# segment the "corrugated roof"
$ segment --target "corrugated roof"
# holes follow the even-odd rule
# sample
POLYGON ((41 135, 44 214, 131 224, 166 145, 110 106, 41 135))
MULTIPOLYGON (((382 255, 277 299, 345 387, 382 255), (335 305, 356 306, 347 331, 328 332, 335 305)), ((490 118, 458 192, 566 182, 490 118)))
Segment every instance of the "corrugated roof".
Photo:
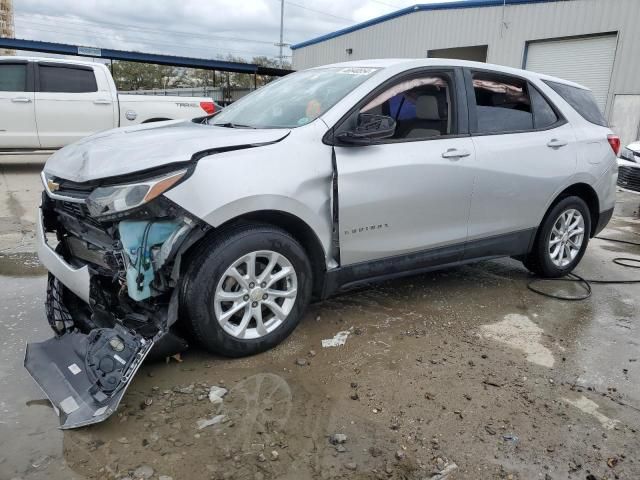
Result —
POLYGON ((567 1, 569 0, 463 0, 463 1, 426 4, 420 4, 405 8, 358 24, 293 45, 290 48, 294 50, 318 43, 384 22, 419 11, 426 11, 454 9, 492 7, 506 5, 511 5, 567 1))

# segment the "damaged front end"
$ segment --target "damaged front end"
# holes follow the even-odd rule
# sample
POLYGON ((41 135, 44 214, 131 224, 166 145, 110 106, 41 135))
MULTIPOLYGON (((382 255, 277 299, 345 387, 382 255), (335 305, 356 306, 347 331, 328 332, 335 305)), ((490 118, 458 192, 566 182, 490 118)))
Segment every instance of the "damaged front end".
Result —
POLYGON ((206 233, 207 227, 161 194, 188 177, 190 170, 186 167, 181 170, 148 174, 142 179, 116 183, 94 182, 82 184, 42 174, 45 187, 38 226, 39 256, 49 274, 45 314, 56 335, 45 342, 27 344, 25 367, 47 395, 59 415, 62 428, 72 428, 99 422, 109 417, 116 409, 130 381, 147 356, 172 354, 186 348, 186 343, 171 331, 177 319, 181 259, 188 248, 206 233))

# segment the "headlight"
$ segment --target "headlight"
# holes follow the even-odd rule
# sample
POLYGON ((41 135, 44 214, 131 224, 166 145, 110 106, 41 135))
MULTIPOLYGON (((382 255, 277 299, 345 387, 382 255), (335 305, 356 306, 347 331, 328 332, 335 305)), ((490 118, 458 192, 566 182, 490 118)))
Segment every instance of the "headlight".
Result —
POLYGON ((619 158, 621 158, 628 161, 635 162, 636 162, 636 159, 633 151, 626 147, 625 147, 623 148, 622 148, 619 154, 619 158))
POLYGON ((187 168, 179 171, 174 172, 145 181, 137 183, 109 186, 96 188, 87 198, 86 204, 92 216, 97 217, 122 212, 136 208, 148 202, 162 194, 174 186, 186 174, 187 168))

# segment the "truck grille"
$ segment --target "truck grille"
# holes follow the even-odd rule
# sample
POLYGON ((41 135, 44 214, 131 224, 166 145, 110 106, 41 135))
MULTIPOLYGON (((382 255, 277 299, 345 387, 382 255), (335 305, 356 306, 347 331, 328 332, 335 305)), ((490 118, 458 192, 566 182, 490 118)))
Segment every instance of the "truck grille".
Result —
POLYGON ((618 172, 618 179, 617 184, 621 187, 633 191, 640 192, 640 168, 635 168, 627 166, 620 166, 618 172))

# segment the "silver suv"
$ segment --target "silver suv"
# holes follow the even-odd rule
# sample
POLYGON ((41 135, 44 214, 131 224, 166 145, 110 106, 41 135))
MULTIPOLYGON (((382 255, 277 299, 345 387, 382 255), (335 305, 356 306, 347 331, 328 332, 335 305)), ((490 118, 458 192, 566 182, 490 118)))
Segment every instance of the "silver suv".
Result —
POLYGON ((186 121, 164 122, 102 132, 62 149, 49 159, 42 174, 44 187, 39 234, 41 262, 50 270, 46 314, 56 336, 48 341, 28 345, 25 366, 60 411, 63 429, 101 421, 114 411, 135 371, 151 351, 161 354, 187 348, 183 338, 193 338, 210 351, 229 356, 251 355, 271 348, 287 337, 300 321, 309 302, 362 283, 485 259, 509 256, 520 259, 535 274, 555 278, 569 273, 582 258, 589 240, 608 223, 614 207, 619 141, 610 131, 590 91, 571 82, 510 68, 452 60, 404 60, 357 61, 302 71, 273 82, 213 116, 186 121))

